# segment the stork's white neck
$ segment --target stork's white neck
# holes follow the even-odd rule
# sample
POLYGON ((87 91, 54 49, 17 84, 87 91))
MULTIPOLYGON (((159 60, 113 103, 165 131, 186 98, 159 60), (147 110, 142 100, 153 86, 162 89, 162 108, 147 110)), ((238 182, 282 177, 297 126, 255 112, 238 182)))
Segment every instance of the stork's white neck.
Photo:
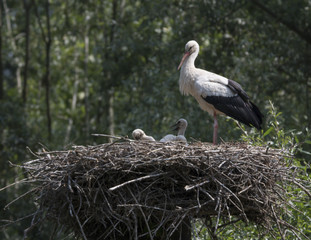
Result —
POLYGON ((191 91, 192 85, 194 78, 196 70, 195 64, 195 60, 198 54, 199 50, 198 49, 186 58, 181 68, 180 73, 179 82, 179 86, 180 92, 184 95, 188 95, 191 91))
POLYGON ((178 130, 178 134, 176 135, 183 135, 184 137, 186 128, 182 128, 178 130))
POLYGON ((192 53, 189 57, 186 58, 181 68, 181 73, 183 72, 187 73, 185 72, 193 71, 195 68, 195 59, 197 58, 198 54, 199 51, 197 49, 196 51, 192 53))

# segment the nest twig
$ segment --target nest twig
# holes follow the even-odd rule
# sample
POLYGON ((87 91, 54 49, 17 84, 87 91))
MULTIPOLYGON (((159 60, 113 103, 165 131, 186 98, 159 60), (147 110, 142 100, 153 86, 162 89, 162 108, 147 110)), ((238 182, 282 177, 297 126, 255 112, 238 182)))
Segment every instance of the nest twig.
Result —
POLYGON ((39 213, 45 212, 46 216, 51 219, 57 224, 64 225, 83 239, 169 239, 185 218, 198 218, 203 219, 211 234, 216 234, 220 230, 231 224, 241 221, 255 223, 269 230, 273 226, 277 226, 280 236, 284 238, 284 227, 289 227, 279 216, 281 207, 287 204, 285 189, 289 181, 295 179, 294 173, 286 166, 283 153, 278 150, 251 146, 239 143, 228 143, 215 146, 198 142, 190 145, 178 143, 126 141, 92 146, 76 146, 67 151, 54 151, 37 154, 38 158, 25 163, 23 167, 38 184, 35 186, 39 213))

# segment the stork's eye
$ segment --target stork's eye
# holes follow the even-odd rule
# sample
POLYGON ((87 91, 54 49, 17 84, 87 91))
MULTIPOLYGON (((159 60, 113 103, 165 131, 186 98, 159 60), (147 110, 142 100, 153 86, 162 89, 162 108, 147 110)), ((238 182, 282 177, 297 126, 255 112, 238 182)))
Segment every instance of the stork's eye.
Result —
POLYGON ((191 46, 188 51, 190 51, 192 48, 192 46, 191 46))

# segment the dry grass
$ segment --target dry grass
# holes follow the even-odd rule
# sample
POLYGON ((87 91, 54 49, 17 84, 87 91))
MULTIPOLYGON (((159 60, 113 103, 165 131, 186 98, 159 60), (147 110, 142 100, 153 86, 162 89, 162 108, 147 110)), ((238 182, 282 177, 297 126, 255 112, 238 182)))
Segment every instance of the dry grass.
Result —
POLYGON ((143 142, 126 140, 94 146, 74 146, 71 150, 46 152, 37 154, 37 159, 25 163, 23 167, 30 177, 38 206, 38 210, 34 217, 33 224, 39 223, 44 215, 59 227, 64 226, 82 239, 168 239, 185 218, 201 218, 215 239, 218 231, 238 221, 256 224, 269 231, 275 226, 279 235, 284 238, 284 228, 296 229, 280 219, 279 214, 281 208, 287 205, 286 186, 293 183, 296 174, 286 166, 283 153, 278 150, 255 147, 239 143, 228 143, 217 146, 199 142, 188 145, 176 143, 143 142))

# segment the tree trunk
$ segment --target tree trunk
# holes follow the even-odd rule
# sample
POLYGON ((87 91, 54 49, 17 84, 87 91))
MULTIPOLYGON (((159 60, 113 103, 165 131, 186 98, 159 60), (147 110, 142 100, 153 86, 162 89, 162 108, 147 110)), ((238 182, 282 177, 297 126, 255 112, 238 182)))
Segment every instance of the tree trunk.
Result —
POLYGON ((32 5, 32 1, 23 0, 25 1, 23 1, 25 13, 25 57, 24 64, 23 79, 22 96, 24 104, 26 103, 27 99, 27 83, 28 73, 29 55, 29 38, 30 20, 30 10, 32 5))
POLYGON ((85 64, 84 71, 84 75, 85 75, 84 80, 85 102, 85 129, 86 139, 88 140, 90 135, 90 131, 89 114, 89 97, 88 78, 88 68, 89 50, 89 26, 87 23, 86 32, 84 38, 85 47, 85 51, 84 66, 85 64))
MULTIPOLYGON (((310 100, 310 95, 311 85, 310 78, 308 77, 306 77, 305 82, 305 90, 306 90, 305 94, 306 100, 305 99, 306 106, 305 104, 307 119, 307 126, 309 130, 311 127, 311 117, 310 100)), ((305 56, 306 66, 310 66, 306 69, 307 73, 307 76, 311 76, 311 71, 310 67, 311 63, 311 50, 310 45, 306 44, 306 51, 305 56)))
MULTIPOLYGON (((3 72, 2 55, 2 1, 0 1, 0 100, 4 99, 3 98, 3 72)), ((0 139, 1 141, 1 137, 0 139)))
POLYGON ((42 37, 45 44, 45 54, 46 52, 45 61, 45 73, 43 78, 42 83, 45 88, 45 95, 46 113, 47 123, 48 137, 50 141, 52 138, 52 123, 50 109, 50 51, 52 43, 51 35, 50 22, 50 15, 49 0, 46 0, 45 6, 46 22, 47 30, 47 34, 46 34, 41 22, 41 20, 38 11, 38 7, 35 0, 32 0, 32 4, 36 7, 35 11, 38 21, 39 27, 41 31, 42 37))
POLYGON ((51 41, 50 21, 49 6, 49 0, 46 0, 45 8, 46 14, 47 34, 47 38, 45 39, 46 49, 46 58, 45 65, 46 71, 44 81, 46 96, 46 115, 47 119, 48 137, 50 141, 52 138, 52 126, 51 122, 50 103, 50 51, 52 42, 51 41))
MULTIPOLYGON (((115 135, 114 129, 115 129, 114 111, 114 92, 113 88, 111 89, 110 90, 108 94, 109 94, 109 111, 108 109, 109 116, 108 114, 109 118, 109 134, 111 135, 115 135)), ((109 141, 111 142, 114 140, 110 138, 109 137, 109 141)))
POLYGON ((5 13, 6 22, 7 26, 7 30, 13 52, 14 56, 15 54, 14 61, 16 65, 16 70, 17 88, 19 93, 23 92, 22 91, 21 71, 22 62, 20 58, 15 55, 17 50, 16 41, 13 35, 11 21, 9 12, 10 12, 8 7, 7 4, 6 0, 3 0, 3 5, 5 13))
MULTIPOLYGON (((107 100, 108 110, 107 108, 108 114, 108 124, 109 134, 111 135, 115 135, 115 131, 114 130, 115 126, 114 119, 114 92, 116 80, 115 74, 117 76, 116 69, 113 68, 108 70, 106 74, 107 84, 108 94, 106 98, 107 100)), ((105 61, 114 61, 115 65, 117 61, 117 58, 114 52, 111 52, 108 48, 108 46, 112 46, 114 41, 115 35, 115 25, 117 24, 112 24, 109 30, 106 31, 110 33, 105 38, 105 61)), ((113 22, 117 22, 117 18, 118 0, 113 0, 112 5, 112 12, 111 19, 113 22)), ((109 142, 112 142, 113 139, 109 139, 109 142)))
MULTIPOLYGON (((75 72, 74 76, 75 80, 73 90, 72 96, 71 111, 71 115, 75 114, 74 113, 74 112, 76 109, 77 100, 78 90, 79 82, 80 82, 78 74, 78 68, 76 62, 77 62, 77 58, 78 54, 76 54, 76 56, 74 60, 75 69, 74 73, 75 72)), ((70 134, 72 129, 73 121, 73 117, 71 116, 68 123, 68 124, 65 137, 65 144, 68 144, 70 139, 70 134)))

